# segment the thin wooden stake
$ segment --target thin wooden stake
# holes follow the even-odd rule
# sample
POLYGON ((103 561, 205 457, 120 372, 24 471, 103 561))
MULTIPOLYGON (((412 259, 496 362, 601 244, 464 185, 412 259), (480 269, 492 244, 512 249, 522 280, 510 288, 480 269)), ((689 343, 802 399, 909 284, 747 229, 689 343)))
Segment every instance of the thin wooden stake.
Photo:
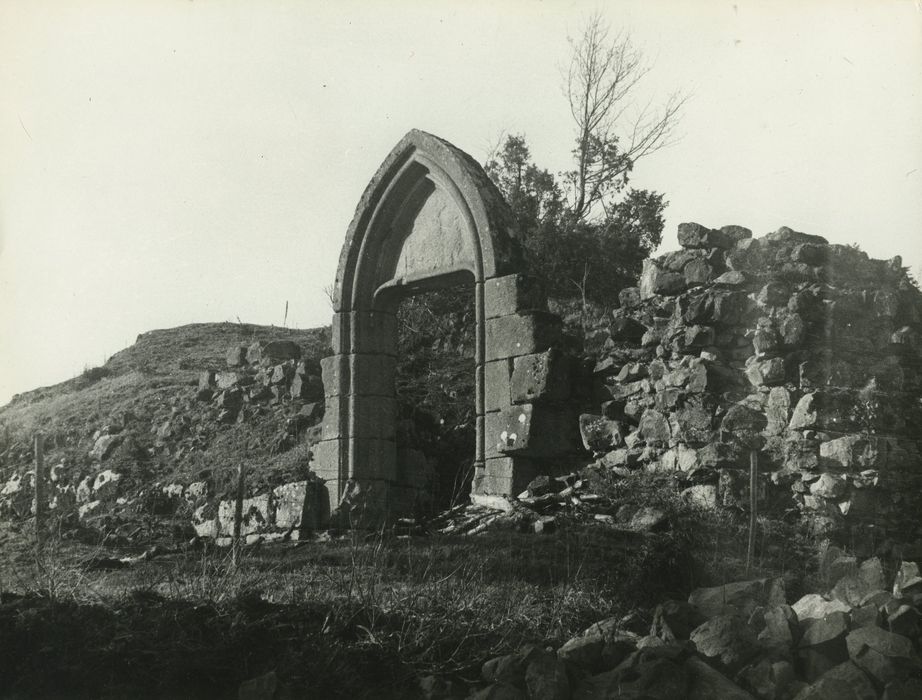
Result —
POLYGON ((245 491, 246 465, 242 461, 238 467, 238 476, 235 502, 235 506, 232 551, 233 563, 237 567, 240 545, 241 529, 243 514, 243 503, 245 491))
POLYGON ((757 520, 757 501, 758 495, 757 491, 758 473, 758 451, 754 449, 750 451, 750 477, 749 481, 750 499, 750 516, 746 568, 748 573, 750 568, 755 544, 755 539, 757 520))
POLYGON ((43 454, 43 437, 41 433, 37 432, 34 439, 35 470, 34 477, 34 498, 33 505, 36 543, 37 547, 42 548, 44 537, 44 526, 46 501, 45 492, 45 474, 43 454))

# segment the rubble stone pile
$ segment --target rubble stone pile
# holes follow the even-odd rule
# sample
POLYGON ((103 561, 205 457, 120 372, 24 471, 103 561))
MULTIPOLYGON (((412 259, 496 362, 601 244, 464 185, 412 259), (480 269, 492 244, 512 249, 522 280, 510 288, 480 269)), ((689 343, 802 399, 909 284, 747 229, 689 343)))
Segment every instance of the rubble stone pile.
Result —
POLYGON ((650 620, 634 614, 600 621, 557 648, 530 645, 513 654, 487 660, 482 667, 483 686, 469 698, 541 698, 593 700, 608 698, 725 698, 737 700, 892 700, 922 697, 922 656, 920 652, 922 580, 918 563, 903 561, 894 577, 888 577, 879 558, 860 561, 832 546, 823 552, 820 569, 830 587, 825 594, 808 594, 789 605, 782 579, 756 579, 694 590, 685 601, 667 600, 656 607, 650 620))
POLYGON ((593 380, 598 412, 580 417, 584 445, 598 456, 597 466, 612 470, 672 471, 693 500, 707 506, 748 504, 750 454, 756 452, 760 494, 780 509, 796 507, 818 534, 847 533, 855 546, 875 548, 890 539, 911 542, 922 536, 922 461, 918 426, 922 425, 922 296, 897 259, 876 261, 853 247, 828 244, 825 239, 784 228, 757 239, 743 227, 729 226, 717 230, 692 223, 679 225, 680 250, 646 262, 638 288, 622 289, 619 309, 598 316, 586 333, 586 352, 596 359, 593 380))

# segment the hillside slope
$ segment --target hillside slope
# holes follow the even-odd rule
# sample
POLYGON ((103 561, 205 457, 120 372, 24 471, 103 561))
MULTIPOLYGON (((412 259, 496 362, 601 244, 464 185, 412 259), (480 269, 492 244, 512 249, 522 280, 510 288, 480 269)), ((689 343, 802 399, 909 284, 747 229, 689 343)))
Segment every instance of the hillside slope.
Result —
POLYGON ((220 492, 244 456, 250 467, 251 488, 287 482, 307 471, 308 456, 305 430, 322 416, 322 386, 319 381, 318 359, 329 352, 330 328, 304 330, 229 323, 205 323, 143 333, 132 346, 112 356, 103 366, 89 369, 78 378, 18 395, 0 411, 0 476, 8 491, 12 479, 27 478, 33 462, 33 435, 39 430, 45 435, 45 461, 52 469, 52 479, 75 485, 104 469, 121 474, 120 493, 175 481, 208 480, 220 492), (289 341, 300 349, 300 367, 314 378, 310 400, 290 396, 288 390, 272 392, 274 367, 284 365, 284 380, 290 383, 298 367, 295 359, 273 363, 271 358, 263 358, 258 372, 246 382, 244 374, 229 372, 227 356, 230 348, 245 348, 270 341, 289 341), (295 418, 305 405, 310 405, 308 414, 295 418), (223 404, 240 403, 232 412, 223 404))

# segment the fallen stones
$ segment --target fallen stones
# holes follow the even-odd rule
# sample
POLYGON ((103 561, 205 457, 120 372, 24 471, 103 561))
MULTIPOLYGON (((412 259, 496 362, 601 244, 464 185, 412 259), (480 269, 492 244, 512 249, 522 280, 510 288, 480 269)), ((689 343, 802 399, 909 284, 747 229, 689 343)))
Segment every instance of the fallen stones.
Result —
POLYGON ((922 577, 919 565, 913 562, 908 562, 902 561, 893 584, 893 595, 900 598, 905 597, 912 599, 917 603, 922 595, 922 577))
POLYGON ((684 664, 688 680, 688 686, 686 698, 690 700, 714 700, 718 698, 722 700, 756 700, 753 696, 721 673, 703 661, 695 657, 689 657, 684 664))
POLYGON ((238 367, 247 363, 247 347, 242 345, 229 347, 226 356, 226 363, 228 367, 238 367))
POLYGON ((829 669, 810 686, 802 690, 795 696, 793 700, 876 700, 877 694, 872 684, 866 675, 853 662, 847 661, 829 669))
POLYGON ((922 663, 914 653, 912 642, 905 637, 871 626, 864 626, 849 632, 846 639, 847 649, 852 662, 866 673, 878 684, 882 686, 892 681, 905 678, 912 672, 922 670, 922 663))
POLYGON ((246 359, 249 364, 254 365, 260 364, 267 365, 277 364, 286 360, 299 360, 301 356, 301 349, 294 341, 286 340, 271 340, 269 341, 256 341, 248 347, 246 359))
POLYGON ((119 487, 119 483, 122 478, 121 474, 110 470, 106 470, 97 474, 93 480, 92 487, 93 496, 98 500, 106 502, 113 501, 118 495, 119 487))
POLYGON ((120 443, 123 438, 119 435, 112 435, 106 434, 97 438, 90 453, 90 457, 98 461, 104 461, 120 443))
POLYGON ((733 614, 721 614, 709 619, 690 633, 689 639, 695 646, 699 654, 710 663, 733 675, 749 662, 758 652, 759 648, 754 635, 743 619, 733 614))
POLYGON ((659 638, 668 643, 687 640, 692 632, 704 622, 704 617, 692 604, 682 601, 669 600, 658 605, 654 612, 650 634, 659 638))
POLYGON ((594 452, 607 452, 624 444, 624 438, 622 434, 621 426, 618 422, 607 419, 603 416, 591 414, 582 414, 579 418, 579 425, 583 446, 588 450, 594 452))
POLYGON ((833 667, 847 660, 846 636, 849 630, 849 620, 846 612, 832 612, 821 618, 805 620, 803 632, 798 647, 797 657, 804 676, 808 682, 813 682, 833 667))
POLYGON ((675 654, 662 652, 655 648, 648 648, 634 653, 613 670, 587 678, 578 684, 573 693, 573 700, 595 700, 599 698, 629 698, 657 700, 685 697, 688 685, 688 676, 685 667, 674 658, 675 654))
POLYGON ((680 223, 678 229, 678 239, 679 245, 686 249, 703 248, 718 248, 729 249, 734 243, 734 236, 724 231, 709 229, 697 223, 680 223))
POLYGON ((720 586, 697 589, 690 594, 688 602, 708 619, 723 614, 735 614, 747 619, 756 607, 768 607, 785 603, 784 585, 781 579, 766 578, 730 583, 720 586))
MULTIPOLYGON (((793 665, 786 660, 774 661, 764 658, 756 663, 742 670, 736 677, 741 687, 751 692, 754 696, 763 700, 783 700, 791 696, 789 690, 797 684, 795 671, 793 665)), ((712 698, 723 697, 719 695, 711 695, 712 698)))

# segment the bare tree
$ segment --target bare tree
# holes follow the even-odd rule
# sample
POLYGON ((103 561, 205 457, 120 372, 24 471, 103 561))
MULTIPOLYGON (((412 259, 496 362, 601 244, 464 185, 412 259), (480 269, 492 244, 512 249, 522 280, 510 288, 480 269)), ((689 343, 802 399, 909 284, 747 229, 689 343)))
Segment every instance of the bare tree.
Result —
POLYGON ((683 106, 688 98, 680 93, 672 93, 661 106, 655 107, 649 102, 639 106, 634 99, 635 90, 650 69, 641 51, 635 48, 628 34, 620 32, 612 37, 610 27, 598 12, 589 18, 579 39, 570 39, 572 55, 566 78, 566 92, 576 128, 575 169, 567 174, 571 200, 571 210, 578 220, 587 220, 600 209, 607 211, 611 203, 611 197, 623 188, 635 162, 670 143, 683 106))

